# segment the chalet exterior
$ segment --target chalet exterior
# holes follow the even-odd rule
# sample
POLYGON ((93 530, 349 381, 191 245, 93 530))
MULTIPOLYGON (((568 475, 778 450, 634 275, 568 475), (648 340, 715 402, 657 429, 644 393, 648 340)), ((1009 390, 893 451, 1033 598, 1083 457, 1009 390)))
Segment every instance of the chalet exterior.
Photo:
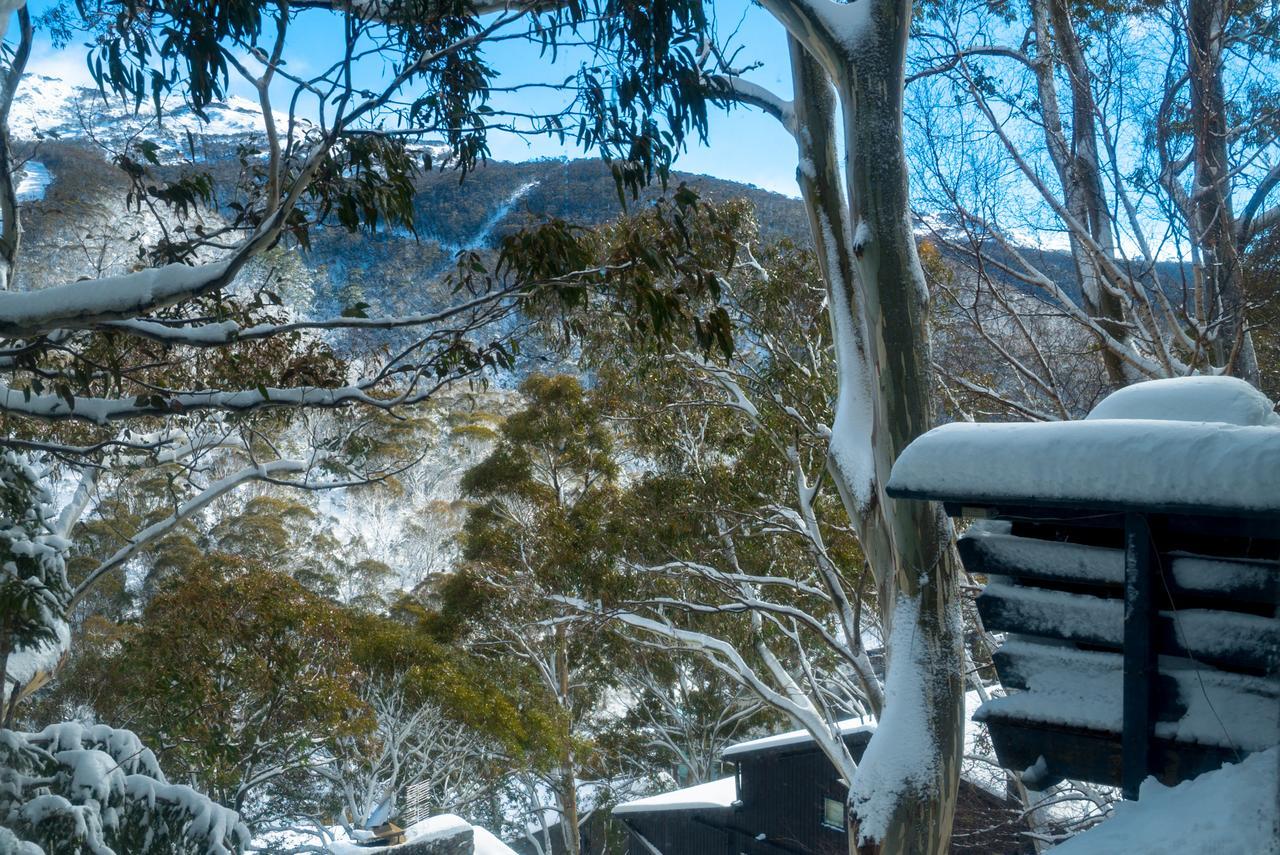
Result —
POLYGON ((1268 399, 1244 381, 1228 377, 1187 377, 1134 384, 1109 395, 1082 421, 1048 423, 948 424, 920 436, 897 459, 886 491, 898 500, 923 499, 942 502, 951 515, 977 519, 958 543, 968 572, 989 581, 976 603, 987 630, 1006 635, 993 660, 1006 693, 977 709, 1003 767, 1023 771, 1023 782, 1039 790, 1066 778, 1122 787, 1126 798, 1136 799, 1149 775, 1169 786, 1280 745, 1280 421, 1268 399))
MULTIPOLYGON (((723 759, 737 768, 734 775, 717 781, 619 805, 612 812, 630 830, 627 855, 778 855, 782 852, 845 855, 848 851, 845 809, 847 790, 836 770, 807 733, 798 731, 733 745, 724 752, 723 759)), ((1006 800, 963 780, 952 851, 1006 855, 1034 851, 1021 842, 1010 820, 1012 814, 1006 800)), ((857 720, 844 723, 843 736, 855 760, 861 758, 875 727, 857 720)))

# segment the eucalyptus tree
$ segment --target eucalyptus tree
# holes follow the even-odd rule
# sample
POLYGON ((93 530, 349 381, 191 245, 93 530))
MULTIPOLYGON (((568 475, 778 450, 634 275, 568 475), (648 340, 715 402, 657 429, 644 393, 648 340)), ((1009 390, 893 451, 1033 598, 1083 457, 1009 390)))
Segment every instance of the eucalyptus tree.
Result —
POLYGON ((474 503, 463 530, 463 566, 461 579, 446 582, 443 615, 472 627, 462 640, 482 648, 496 649, 534 675, 552 704, 562 728, 556 766, 543 782, 556 799, 565 851, 576 854, 580 848, 580 781, 589 764, 591 730, 613 676, 609 655, 622 655, 604 632, 564 619, 564 608, 554 605, 557 595, 594 599, 607 591, 618 544, 614 515, 619 475, 612 437, 593 400, 575 377, 531 375, 520 384, 528 405, 505 418, 495 450, 464 474, 461 486, 474 503))
MULTIPOLYGON (((844 719, 881 714, 885 696, 864 644, 880 647, 881 626, 874 583, 836 491, 824 488, 835 355, 825 313, 826 292, 812 254, 789 243, 761 247, 743 204, 700 205, 685 221, 685 253, 720 271, 726 315, 735 332, 733 356, 713 359, 690 337, 679 337, 665 347, 640 347, 622 318, 606 324, 607 312, 588 306, 584 316, 597 319, 583 350, 627 453, 629 478, 621 517, 626 529, 618 564, 625 582, 604 600, 570 602, 583 614, 610 620, 635 643, 665 651, 674 645, 700 661, 793 725, 807 729, 845 780, 853 779, 858 766, 837 734, 844 719), (738 251, 717 259, 715 234, 731 234, 738 251)), ((613 229, 623 241, 644 224, 624 221, 613 229)))
MULTIPOLYGON (((1279 19, 1273 4, 1201 2, 1158 4, 1079 4, 1040 0, 1023 4, 931 3, 919 25, 921 47, 911 72, 920 142, 915 154, 922 198, 941 212, 934 238, 966 265, 965 277, 989 293, 1019 289, 1039 296, 1037 306, 992 306, 987 316, 994 328, 1006 320, 1023 358, 1008 358, 1016 380, 999 390, 955 383, 1000 404, 1028 405, 1047 418, 1077 417, 1092 401, 1075 406, 1070 374, 1044 356, 1053 349, 1024 318, 1051 313, 1080 328, 1106 368, 1108 382, 1094 394, 1137 379, 1224 372, 1261 382, 1241 261, 1280 216, 1275 192, 1279 182, 1274 70, 1279 19), (1029 246, 1028 234, 1047 230, 1063 235, 1070 263, 1059 264, 1029 246)), ((942 297, 973 314, 978 303, 945 292, 942 297)), ((996 360, 1009 340, 988 342, 996 360)))
MULTIPOLYGON (((151 99, 181 80, 197 111, 219 93, 229 69, 250 79, 271 118, 272 80, 289 80, 297 97, 317 104, 318 125, 267 123, 268 154, 229 225, 166 232, 157 260, 192 260, 238 238, 213 260, 58 288, 56 301, 33 293, 3 294, 4 335, 20 340, 4 355, 43 375, 51 337, 63 353, 100 334, 182 348, 224 347, 313 329, 377 326, 438 328, 355 383, 192 391, 164 382, 160 392, 129 387, 122 397, 80 394, 58 374, 26 394, 11 385, 1 403, 8 413, 43 419, 76 418, 96 425, 134 417, 300 405, 394 405, 429 395, 440 380, 505 359, 500 345, 475 344, 467 334, 507 308, 515 286, 498 284, 465 265, 457 281, 477 290, 470 300, 437 313, 407 319, 225 320, 214 297, 256 256, 283 236, 305 240, 315 212, 332 213, 349 228, 405 218, 411 164, 404 138, 435 130, 445 136, 463 170, 483 151, 489 76, 481 46, 515 31, 553 48, 566 32, 598 48, 573 81, 575 97, 566 113, 537 118, 533 130, 569 133, 612 158, 620 188, 664 171, 688 129, 705 128, 707 99, 755 96, 723 66, 703 3, 679 2, 656 7, 633 2, 504 4, 494 8, 423 3, 345 4, 316 0, 285 6, 248 1, 231 7, 158 4, 91 7, 106 32, 91 60, 106 89, 139 100, 151 99), (344 31, 343 58, 314 79, 292 78, 282 62, 292 14, 337 13, 344 31), (368 51, 392 59, 390 70, 372 94, 351 83, 350 65, 368 51), (397 104, 398 92, 421 84, 426 93, 397 104), (377 121, 393 115, 402 120, 393 130, 377 121), (215 305, 182 313, 203 297, 215 305)), ((906 0, 769 0, 762 5, 785 25, 792 41, 796 100, 779 113, 796 132, 802 181, 828 290, 837 350, 838 391, 829 449, 830 468, 876 578, 891 653, 887 715, 850 788, 851 840, 891 851, 932 852, 946 847, 960 756, 961 673, 954 565, 946 520, 934 505, 891 502, 882 489, 898 451, 931 423, 930 363, 925 325, 926 296, 909 216, 902 124, 903 73, 912 7, 906 0), (903 745, 920 749, 905 763, 888 756, 903 745), (835 159, 840 137, 846 161, 835 159)), ((519 283, 599 282, 610 267, 584 269, 571 234, 552 228, 513 246, 537 254, 507 253, 504 269, 519 283)), ((207 186, 195 176, 164 188, 147 180, 146 153, 129 164, 140 180, 135 191, 148 207, 199 200, 207 186)), ((723 337, 719 320, 706 318, 699 333, 723 337)), ((651 300, 639 303, 660 319, 671 306, 651 300)), ((632 262, 615 260, 614 271, 633 272, 632 262)))
MULTIPOLYGON (((542 290, 565 296, 607 283, 611 269, 673 263, 660 252, 599 264, 589 255, 585 234, 554 221, 507 240, 489 259, 467 252, 442 282, 430 283, 425 311, 372 317, 361 302, 324 317, 283 299, 270 285, 279 255, 306 245, 321 226, 372 232, 388 225, 414 230, 414 179, 433 162, 424 138, 442 139, 448 150, 443 166, 465 174, 486 156, 486 133, 516 120, 488 106, 494 72, 485 59, 484 48, 520 39, 547 47, 592 36, 602 47, 598 62, 568 85, 577 96, 571 109, 529 118, 518 130, 562 130, 573 121, 584 142, 616 155, 619 186, 635 185, 667 166, 670 143, 701 122, 701 90, 684 92, 690 53, 666 48, 710 26, 698 7, 673 7, 658 36, 647 11, 626 3, 595 11, 512 7, 479 20, 470 4, 406 4, 372 10, 258 2, 117 4, 110 1, 57 8, 37 21, 25 5, 16 6, 15 48, 7 54, 0 96, 0 210, 5 289, 0 291, 0 444, 55 460, 54 477, 79 477, 58 516, 57 535, 68 538, 121 468, 148 468, 170 474, 170 512, 139 529, 75 580, 73 605, 157 539, 171 533, 221 497, 251 481, 311 488, 363 484, 395 474, 416 457, 368 454, 361 419, 331 419, 322 433, 291 445, 280 440, 272 412, 354 406, 391 411, 429 399, 452 382, 511 365, 511 318, 520 300, 542 290), (124 142, 112 162, 126 179, 128 216, 147 224, 134 258, 69 282, 48 281, 22 265, 23 206, 15 202, 21 163, 6 122, 39 25, 64 44, 88 31, 88 63, 105 97, 163 118, 174 97, 200 117, 238 75, 258 93, 264 144, 241 151, 241 167, 226 184, 193 144, 184 154, 142 137, 124 142), (305 78, 285 67, 302 16, 321 16, 341 24, 333 63, 305 78), (372 87, 356 81, 360 62, 384 63, 389 72, 372 87), (335 349, 337 332, 367 336, 363 348, 335 349), (409 331, 410 340, 387 350, 388 331, 409 331)), ((8 674, 6 689, 22 690, 8 674)))
POLYGON ((893 462, 905 445, 933 424, 933 371, 927 327, 928 292, 913 231, 903 133, 905 70, 914 4, 897 0, 862 0, 844 5, 826 0, 766 0, 761 4, 785 26, 789 40, 793 97, 789 101, 746 80, 720 57, 703 77, 724 99, 758 106, 780 120, 796 139, 799 181, 828 298, 837 383, 826 463, 874 575, 888 649, 886 704, 880 726, 850 783, 848 814, 851 851, 928 853, 946 851, 954 812, 962 747, 963 694, 961 625, 957 583, 959 569, 946 514, 934 503, 891 500, 883 491, 893 462))

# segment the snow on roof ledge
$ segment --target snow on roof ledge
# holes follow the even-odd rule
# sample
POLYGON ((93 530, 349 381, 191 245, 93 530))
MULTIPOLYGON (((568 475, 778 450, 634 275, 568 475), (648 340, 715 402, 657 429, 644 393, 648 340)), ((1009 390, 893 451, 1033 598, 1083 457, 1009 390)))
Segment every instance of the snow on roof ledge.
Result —
MULTIPOLYGON (((722 751, 722 758, 727 760, 733 757, 753 752, 813 742, 813 736, 808 730, 799 729, 733 744, 722 751)), ((874 719, 869 718, 852 718, 838 722, 840 735, 846 737, 855 733, 864 732, 870 733, 876 729, 874 719)))
POLYGON ((737 799, 736 780, 733 776, 698 785, 620 804, 613 808, 612 814, 619 815, 657 811, 726 808, 731 807, 737 799))
POLYGON ((1102 401, 1085 421, 1043 423, 952 423, 927 432, 906 448, 896 462, 888 486, 890 495, 962 502, 999 501, 1046 505, 1081 504, 1112 508, 1144 507, 1172 510, 1263 513, 1280 511, 1280 422, 1266 399, 1242 381, 1230 378, 1187 378, 1146 382, 1120 390, 1102 401), (1187 420, 1210 413, 1251 424, 1187 420))
POLYGON ((1131 853, 1135 855, 1157 855, 1199 852, 1246 853, 1253 855, 1280 855, 1280 813, 1275 809, 1280 800, 1280 745, 1173 787, 1166 787, 1151 778, 1142 784, 1138 801, 1118 804, 1112 816, 1093 828, 1050 850, 1055 855, 1092 855, 1096 853, 1131 853))

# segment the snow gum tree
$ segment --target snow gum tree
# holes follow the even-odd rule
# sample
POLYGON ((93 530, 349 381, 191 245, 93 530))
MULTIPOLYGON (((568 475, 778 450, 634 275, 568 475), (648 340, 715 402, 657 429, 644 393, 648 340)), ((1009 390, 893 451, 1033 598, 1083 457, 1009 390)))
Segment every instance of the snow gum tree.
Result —
POLYGON ((850 848, 870 852, 945 852, 953 816, 962 745, 961 625, 957 589, 958 561, 952 548, 949 522, 938 505, 889 500, 882 487, 900 450, 932 425, 932 372, 927 325, 928 293, 912 229, 903 128, 905 70, 913 4, 883 0, 839 4, 822 0, 767 0, 762 5, 783 23, 791 40, 794 99, 789 102, 738 78, 732 68, 720 68, 706 79, 728 99, 758 105, 779 118, 796 137, 800 181, 829 298, 839 384, 831 430, 829 466, 875 576, 889 648, 885 708, 880 727, 850 785, 850 848))
POLYGON ((1229 373, 1259 385, 1261 370, 1254 341, 1265 325, 1250 321, 1261 302, 1246 300, 1242 261, 1277 222, 1277 142, 1274 73, 1279 19, 1272 3, 1079 3, 1039 0, 1022 4, 927 3, 910 71, 919 198, 939 213, 932 238, 955 256, 970 287, 943 297, 968 314, 996 360, 1009 367, 1007 382, 987 384, 946 377, 949 385, 1030 418, 1079 418, 1105 392, 1131 381, 1200 373, 1229 373), (1077 373, 1061 367, 1056 343, 1033 319, 1045 309, 1081 334, 1076 354, 1095 354, 1106 370, 1106 381, 1080 394, 1077 373), (1026 231, 1046 228, 1063 233, 1070 263, 1064 265, 1029 248, 1026 231), (1000 299, 980 310, 968 293, 975 287, 982 293, 1020 291, 1036 300, 1000 299))
POLYGON ((463 577, 446 583, 442 614, 474 625, 472 644, 495 645, 530 669, 553 704, 562 729, 554 770, 545 783, 556 798, 565 852, 580 851, 579 781, 589 766, 591 716, 597 712, 610 676, 609 656, 622 655, 605 634, 564 619, 564 607, 554 608, 553 595, 596 598, 606 589, 618 544, 613 520, 618 472, 612 437, 593 401, 574 377, 533 374, 520 384, 528 406, 504 420, 498 445, 488 457, 466 472, 461 487, 476 502, 463 529, 463 577))

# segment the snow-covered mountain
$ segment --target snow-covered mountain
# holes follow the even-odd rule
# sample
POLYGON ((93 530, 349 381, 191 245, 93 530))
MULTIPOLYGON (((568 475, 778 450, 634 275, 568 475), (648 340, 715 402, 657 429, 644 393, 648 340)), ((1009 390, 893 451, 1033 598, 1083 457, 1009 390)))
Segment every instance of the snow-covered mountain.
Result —
POLYGON ((109 143, 140 135, 171 145, 185 144, 186 134, 235 139, 263 134, 263 117, 258 105, 246 99, 234 96, 219 104, 208 106, 204 120, 176 98, 168 99, 159 116, 148 100, 135 109, 133 105, 102 94, 99 90, 45 75, 30 74, 24 77, 15 96, 10 116, 10 128, 14 137, 20 139, 60 138, 65 139, 93 138, 109 143))

